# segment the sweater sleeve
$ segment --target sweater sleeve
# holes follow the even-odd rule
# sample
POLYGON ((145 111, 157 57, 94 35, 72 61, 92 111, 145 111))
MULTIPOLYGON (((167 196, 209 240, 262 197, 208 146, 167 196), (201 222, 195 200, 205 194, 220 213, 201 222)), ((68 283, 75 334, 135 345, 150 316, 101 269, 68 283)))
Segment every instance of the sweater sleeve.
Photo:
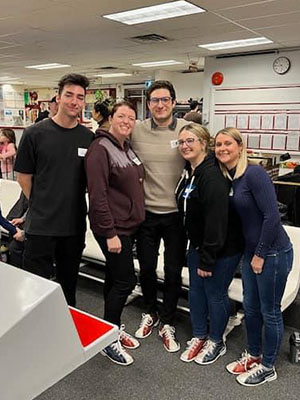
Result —
POLYGON ((226 181, 222 179, 223 180, 210 179, 206 182, 205 187, 200 187, 200 195, 203 199, 203 212, 204 218, 203 241, 198 250, 200 257, 200 268, 206 271, 212 272, 217 258, 217 254, 223 247, 226 241, 228 221, 228 189, 226 181))
POLYGON ((248 177, 248 184, 257 206, 263 217, 263 221, 259 240, 255 250, 255 254, 260 257, 265 258, 277 234, 280 223, 280 218, 274 186, 270 178, 262 167, 252 168, 252 170, 248 177))
POLYGON ((114 220, 109 205, 108 193, 110 169, 109 154, 103 146, 99 145, 92 145, 87 154, 85 161, 89 199, 89 216, 91 223, 92 230, 97 234, 110 238, 114 237, 117 233, 114 224, 114 220))
POLYGON ((13 225, 2 216, 2 213, 0 208, 0 225, 10 233, 13 235, 15 235, 17 232, 17 230, 15 226, 13 225))

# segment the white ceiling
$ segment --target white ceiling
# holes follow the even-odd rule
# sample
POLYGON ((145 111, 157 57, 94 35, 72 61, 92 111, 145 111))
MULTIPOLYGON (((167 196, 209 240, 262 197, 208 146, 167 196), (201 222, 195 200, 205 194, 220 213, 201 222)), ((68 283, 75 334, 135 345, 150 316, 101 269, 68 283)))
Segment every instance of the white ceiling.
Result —
MULTIPOLYGON (((190 2, 205 9, 206 13, 129 26, 103 18, 102 15, 167 2, 165 0, 76 0, 1 0, 0 33, 0 79, 4 76, 16 77, 27 86, 55 86, 59 78, 67 72, 80 72, 92 77, 101 71, 101 67, 108 66, 118 67, 122 72, 134 72, 134 76, 117 80, 124 82, 140 82, 153 76, 153 70, 133 67, 132 63, 173 59, 184 62, 186 64, 163 68, 174 71, 186 69, 190 60, 198 61, 198 66, 204 66, 204 56, 239 52, 300 47, 300 0, 194 0, 190 2), (198 44, 257 37, 264 36, 275 42, 271 44, 219 51, 214 52, 197 47, 198 44), (139 44, 129 38, 152 33, 166 36, 170 41, 161 43, 139 44), (71 68, 41 71, 25 69, 25 65, 43 64, 53 62, 70 64, 71 68)), ((97 78, 94 83, 115 83, 117 79, 97 78)))

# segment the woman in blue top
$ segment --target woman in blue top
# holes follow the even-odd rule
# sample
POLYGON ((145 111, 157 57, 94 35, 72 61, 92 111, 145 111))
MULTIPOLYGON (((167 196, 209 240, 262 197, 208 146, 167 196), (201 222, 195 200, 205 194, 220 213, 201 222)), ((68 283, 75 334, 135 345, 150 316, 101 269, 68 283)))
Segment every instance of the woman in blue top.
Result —
POLYGON ((291 269, 293 260, 293 250, 290 240, 281 224, 274 187, 268 175, 262 167, 257 165, 249 165, 247 158, 246 149, 240 132, 234 128, 225 128, 217 133, 215 140, 215 153, 225 176, 229 177, 232 181, 232 189, 233 203, 242 221, 243 231, 245 242, 245 251, 242 270, 243 289, 245 317, 248 341, 248 350, 243 353, 240 359, 226 366, 229 372, 237 375, 237 381, 241 384, 247 386, 256 386, 276 379, 277 375, 274 366, 280 347, 284 328, 280 306, 288 275, 291 269), (264 338, 261 332, 264 324, 264 338))

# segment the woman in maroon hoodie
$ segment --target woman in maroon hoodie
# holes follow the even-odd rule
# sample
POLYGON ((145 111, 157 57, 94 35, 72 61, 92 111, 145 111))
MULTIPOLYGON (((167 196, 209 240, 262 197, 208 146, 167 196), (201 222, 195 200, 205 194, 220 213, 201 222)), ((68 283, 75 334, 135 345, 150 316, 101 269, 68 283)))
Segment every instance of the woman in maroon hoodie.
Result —
POLYGON ((139 225, 144 219, 144 207, 143 186, 144 172, 142 164, 131 148, 128 139, 134 127, 137 112, 131 103, 124 101, 114 105, 110 118, 110 126, 109 131, 98 129, 94 140, 87 153, 85 161, 88 184, 89 202, 89 218, 92 231, 106 259, 106 274, 104 288, 104 294, 105 306, 104 319, 119 326, 120 330, 119 340, 104 349, 102 353, 120 365, 130 365, 134 360, 124 347, 133 349, 139 346, 139 342, 125 331, 120 319, 122 311, 126 301, 136 284, 136 278, 134 270, 132 248, 132 237, 139 225))

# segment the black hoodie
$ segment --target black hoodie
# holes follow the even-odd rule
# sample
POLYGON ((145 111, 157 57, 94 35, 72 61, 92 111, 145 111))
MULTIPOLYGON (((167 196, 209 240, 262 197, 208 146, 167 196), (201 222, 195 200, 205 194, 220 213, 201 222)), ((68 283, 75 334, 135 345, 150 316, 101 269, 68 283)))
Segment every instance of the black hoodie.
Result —
POLYGON ((143 167, 136 155, 130 147, 129 142, 125 141, 123 148, 115 137, 105 130, 97 130, 95 138, 88 150, 85 159, 85 166, 87 175, 89 199, 89 216, 91 228, 94 234, 110 238, 116 235, 129 235, 135 232, 140 223, 144 220, 145 215, 144 206, 143 186, 144 172, 143 167))
POLYGON ((236 254, 241 251, 243 247, 240 223, 237 215, 232 215, 233 211, 229 206, 229 200, 230 182, 225 178, 220 170, 214 155, 210 153, 206 157, 201 164, 197 166, 192 175, 190 166, 184 170, 176 190, 176 196, 179 210, 183 218, 188 237, 191 242, 192 246, 198 250, 200 257, 200 268, 206 271, 212 271, 217 258, 224 256, 230 256, 236 254))

